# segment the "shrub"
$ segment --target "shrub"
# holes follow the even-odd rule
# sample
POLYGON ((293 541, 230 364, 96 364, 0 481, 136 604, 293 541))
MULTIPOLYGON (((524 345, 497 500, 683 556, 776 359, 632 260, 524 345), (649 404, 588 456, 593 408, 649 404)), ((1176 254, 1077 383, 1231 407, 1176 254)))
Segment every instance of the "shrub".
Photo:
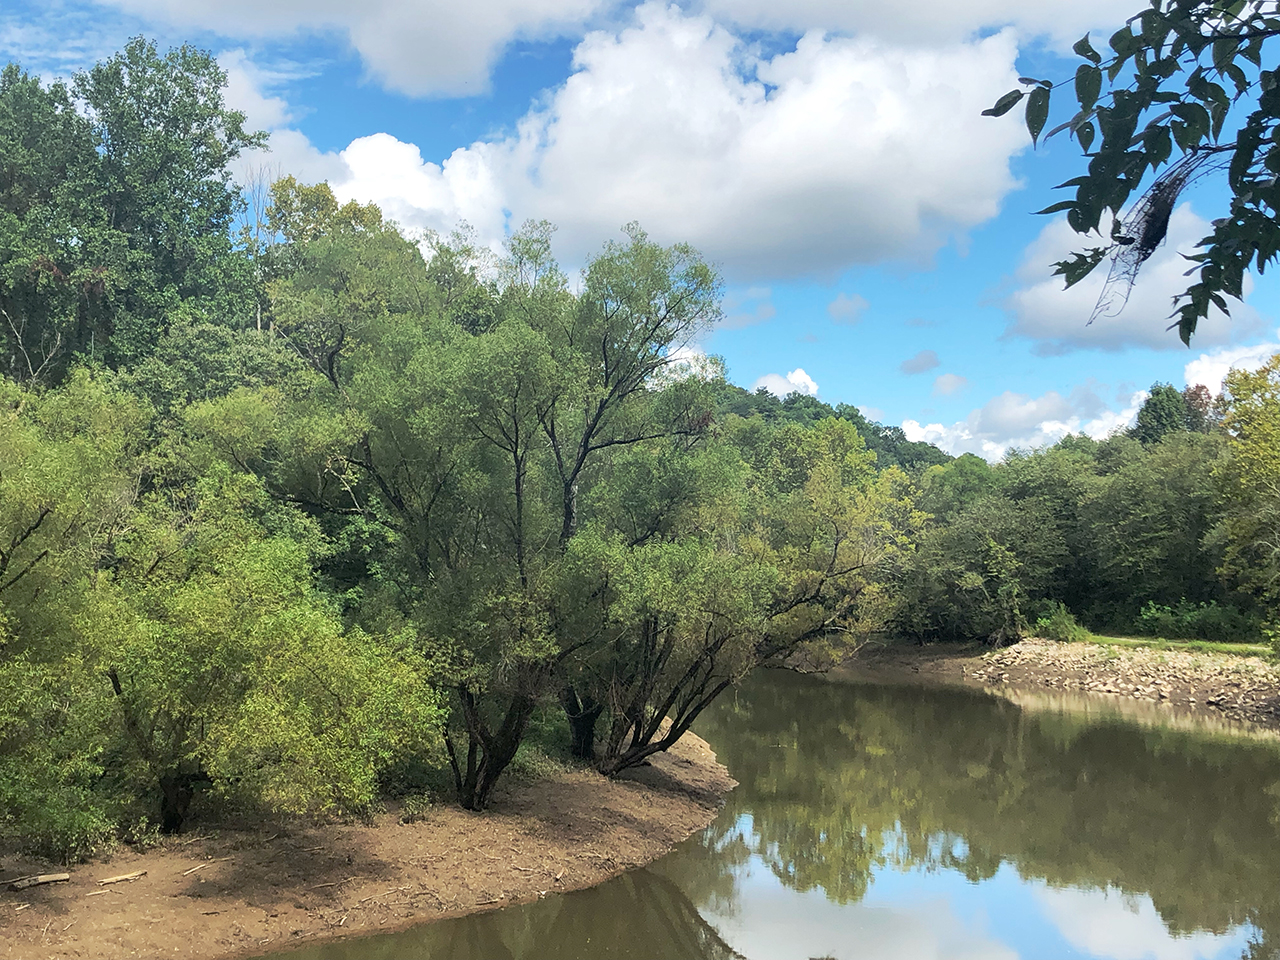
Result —
POLYGON ((1073 614, 1061 602, 1051 602, 1045 613, 1037 619, 1035 633, 1045 639, 1065 642, 1086 640, 1090 635, 1088 630, 1077 622, 1073 614))
POLYGON ((1175 605, 1159 605, 1150 600, 1139 614, 1135 627, 1142 634, 1172 639, 1195 639, 1221 641, 1255 642, 1261 637, 1261 627, 1257 619, 1234 607, 1221 606, 1215 602, 1195 604, 1184 599, 1175 605))

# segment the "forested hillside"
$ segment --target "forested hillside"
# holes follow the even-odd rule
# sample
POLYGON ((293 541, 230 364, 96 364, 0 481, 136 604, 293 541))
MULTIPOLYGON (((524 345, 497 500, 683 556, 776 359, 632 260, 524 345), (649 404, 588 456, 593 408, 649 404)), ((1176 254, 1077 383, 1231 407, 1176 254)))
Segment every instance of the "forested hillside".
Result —
POLYGON ((571 278, 552 259, 550 224, 525 224, 500 256, 458 237, 408 237, 374 206, 340 205, 328 187, 280 179, 261 218, 251 217, 227 166, 260 139, 221 100, 225 77, 210 56, 187 48, 162 55, 141 39, 68 85, 48 85, 10 65, 0 78, 0 834, 66 857, 149 825, 179 831, 199 799, 288 811, 361 813, 388 793, 446 781, 463 806, 482 810, 533 731, 553 716, 572 752, 611 775, 670 745, 714 698, 755 667, 806 654, 837 657, 872 635, 1003 641, 1043 627, 1068 633, 1073 616, 1094 628, 1228 639, 1262 637, 1280 592, 1280 364, 1230 376, 1223 399, 1157 385, 1132 430, 1101 442, 1077 437, 991 465, 970 455, 955 459, 843 406, 740 390, 713 365, 687 365, 680 351, 721 317, 717 270, 689 246, 660 246, 631 224, 571 278))

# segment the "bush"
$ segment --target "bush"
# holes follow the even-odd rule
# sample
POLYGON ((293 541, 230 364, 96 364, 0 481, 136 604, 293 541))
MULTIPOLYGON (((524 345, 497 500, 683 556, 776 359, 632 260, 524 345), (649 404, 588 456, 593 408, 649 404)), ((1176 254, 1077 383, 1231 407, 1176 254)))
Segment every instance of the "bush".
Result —
POLYGON ((1140 612, 1135 626, 1138 633, 1170 639, 1195 639, 1219 641, 1256 642, 1261 637, 1261 627, 1257 619, 1233 607, 1221 606, 1215 602, 1195 604, 1184 600, 1173 606, 1159 605, 1151 601, 1140 612))
POLYGON ((1061 602, 1052 602, 1048 604, 1046 612, 1036 620, 1035 633, 1041 638, 1064 642, 1088 640, 1090 632, 1078 623, 1072 613, 1061 602))

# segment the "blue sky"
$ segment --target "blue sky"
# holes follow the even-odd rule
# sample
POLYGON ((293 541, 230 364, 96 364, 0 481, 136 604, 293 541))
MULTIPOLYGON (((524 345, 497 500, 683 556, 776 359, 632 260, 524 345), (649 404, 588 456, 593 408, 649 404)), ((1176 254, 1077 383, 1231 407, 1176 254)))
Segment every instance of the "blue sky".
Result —
POLYGON ((1224 203, 1221 184, 1198 186, 1174 217, 1168 244, 1149 261, 1124 313, 1086 327, 1098 286, 1062 292, 1047 265, 1081 244, 1059 220, 1029 215, 1057 198, 1051 188, 1080 170, 1076 147, 1057 138, 1033 152, 1015 114, 997 121, 977 115, 1021 75, 1064 77, 1075 71, 1069 44, 1088 29, 1105 37, 1140 5, 1134 0, 919 0, 909 7, 862 0, 696 0, 678 5, 581 0, 366 0, 358 5, 339 0, 8 0, 0 11, 0 54, 50 78, 87 66, 141 32, 166 45, 189 40, 215 52, 230 75, 229 99, 272 135, 269 153, 245 159, 242 172, 292 173, 307 181, 328 180, 340 197, 376 202, 408 228, 448 231, 465 219, 480 241, 495 246, 527 217, 556 222, 558 254, 571 271, 633 219, 662 242, 691 241, 721 267, 727 282, 726 320, 694 346, 725 358, 730 378, 743 386, 811 392, 831 403, 848 402, 949 450, 998 457, 1010 446, 1039 445, 1076 429, 1102 435, 1126 423, 1152 381, 1218 383, 1231 363, 1251 363, 1280 348, 1274 279, 1258 280, 1244 304, 1204 326, 1188 351, 1166 327, 1170 298, 1185 282, 1178 250, 1189 250, 1224 203))

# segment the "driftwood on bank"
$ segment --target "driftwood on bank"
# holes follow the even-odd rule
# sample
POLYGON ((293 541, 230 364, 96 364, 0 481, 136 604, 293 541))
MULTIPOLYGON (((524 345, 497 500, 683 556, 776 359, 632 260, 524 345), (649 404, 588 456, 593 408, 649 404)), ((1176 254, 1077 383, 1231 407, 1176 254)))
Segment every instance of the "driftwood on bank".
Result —
POLYGON ((8 890, 19 891, 33 887, 52 883, 70 881, 70 873, 56 873, 49 874, 34 875, 18 878, 8 883, 8 890))
POLYGON ((133 881, 147 874, 147 870, 141 870, 130 873, 114 876, 97 881, 99 885, 105 885, 133 881))

